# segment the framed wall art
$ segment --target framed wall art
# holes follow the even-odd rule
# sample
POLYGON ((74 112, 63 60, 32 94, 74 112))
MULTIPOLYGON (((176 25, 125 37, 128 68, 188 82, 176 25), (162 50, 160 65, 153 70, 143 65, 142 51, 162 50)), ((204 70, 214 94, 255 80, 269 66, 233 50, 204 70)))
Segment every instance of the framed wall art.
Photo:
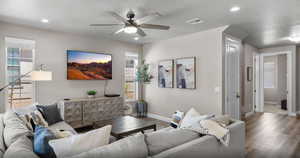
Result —
POLYGON ((173 60, 161 60, 163 61, 159 61, 158 66, 158 87, 161 88, 173 88, 173 80, 174 68, 174 64, 173 60))
POLYGON ((177 88, 186 89, 195 89, 196 87, 196 58, 194 57, 189 57, 185 58, 180 58, 176 59, 175 63, 176 67, 176 86, 177 88))

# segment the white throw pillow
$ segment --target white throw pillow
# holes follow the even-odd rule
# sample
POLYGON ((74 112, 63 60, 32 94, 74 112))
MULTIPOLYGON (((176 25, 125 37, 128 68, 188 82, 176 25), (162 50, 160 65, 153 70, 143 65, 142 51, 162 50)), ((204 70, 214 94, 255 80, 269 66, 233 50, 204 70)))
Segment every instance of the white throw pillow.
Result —
POLYGON ((110 125, 109 125, 102 128, 91 131, 84 134, 76 135, 74 135, 70 137, 59 139, 49 141, 49 144, 53 149, 55 153, 57 158, 61 158, 70 157, 81 153, 84 152, 109 144, 109 140, 112 126, 110 125))
POLYGON ((208 119, 214 116, 212 115, 201 115, 193 108, 191 108, 186 114, 182 120, 180 124, 180 128, 185 128, 190 127, 197 122, 198 122, 205 119, 208 119))

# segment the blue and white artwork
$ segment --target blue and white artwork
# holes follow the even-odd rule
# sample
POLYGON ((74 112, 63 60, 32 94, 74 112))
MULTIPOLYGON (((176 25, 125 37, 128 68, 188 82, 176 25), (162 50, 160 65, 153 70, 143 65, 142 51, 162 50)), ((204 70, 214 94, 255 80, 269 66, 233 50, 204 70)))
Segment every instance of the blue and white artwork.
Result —
POLYGON ((186 89, 194 89, 196 88, 195 79, 196 81, 196 76, 195 72, 196 72, 195 68, 195 64, 196 58, 195 57, 191 57, 189 58, 184 58, 176 59, 176 86, 177 88, 186 89))
POLYGON ((158 87, 163 88, 173 88, 173 73, 174 71, 173 60, 163 60, 158 63, 158 87))

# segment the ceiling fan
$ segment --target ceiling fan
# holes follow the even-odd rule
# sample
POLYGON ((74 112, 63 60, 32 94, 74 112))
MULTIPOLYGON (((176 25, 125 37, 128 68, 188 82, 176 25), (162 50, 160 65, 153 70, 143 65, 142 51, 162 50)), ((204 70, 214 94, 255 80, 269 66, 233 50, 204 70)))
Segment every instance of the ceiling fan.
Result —
POLYGON ((135 18, 135 14, 133 11, 129 11, 126 16, 127 16, 127 19, 121 16, 115 12, 108 12, 109 14, 118 20, 124 23, 125 24, 90 24, 90 26, 123 26, 122 28, 115 32, 115 34, 117 34, 123 32, 127 33, 128 34, 132 34, 136 33, 141 36, 143 37, 147 35, 146 34, 142 29, 150 29, 165 30, 169 30, 170 28, 170 26, 159 25, 153 24, 146 24, 146 22, 150 21, 156 18, 157 17, 162 16, 158 13, 153 13, 139 19, 133 19, 135 18))

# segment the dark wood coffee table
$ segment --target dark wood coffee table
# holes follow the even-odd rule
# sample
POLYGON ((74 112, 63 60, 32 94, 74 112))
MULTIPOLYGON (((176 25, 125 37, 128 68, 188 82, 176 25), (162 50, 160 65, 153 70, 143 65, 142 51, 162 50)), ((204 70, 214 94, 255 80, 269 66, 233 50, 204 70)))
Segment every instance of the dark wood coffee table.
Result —
POLYGON ((154 122, 140 119, 130 116, 122 116, 112 120, 112 129, 111 134, 118 139, 121 139, 132 134, 140 132, 144 133, 144 130, 154 129, 152 130, 156 131, 156 125, 154 122))

